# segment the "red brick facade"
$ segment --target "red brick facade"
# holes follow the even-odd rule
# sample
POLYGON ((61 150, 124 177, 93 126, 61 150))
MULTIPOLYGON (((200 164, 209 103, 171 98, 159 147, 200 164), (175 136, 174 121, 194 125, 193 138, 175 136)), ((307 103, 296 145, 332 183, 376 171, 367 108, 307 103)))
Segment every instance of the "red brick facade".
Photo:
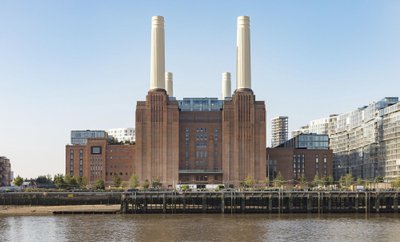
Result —
POLYGON ((272 173, 271 181, 280 171, 285 181, 294 182, 304 175, 307 181, 312 181, 317 173, 319 177, 333 176, 333 154, 332 150, 326 149, 307 149, 285 148, 267 148, 267 160, 269 159, 270 168, 267 167, 267 172, 272 173))
POLYGON ((266 137, 265 108, 264 102, 255 101, 255 96, 250 89, 239 90, 233 95, 232 100, 225 100, 221 111, 180 111, 177 100, 171 100, 163 89, 149 90, 146 101, 138 101, 136 112, 136 145, 108 145, 106 139, 88 139, 87 145, 66 145, 66 175, 85 176, 91 185, 99 178, 111 184, 116 174, 124 181, 128 181, 132 174, 136 174, 139 182, 150 181, 157 179, 166 187, 173 187, 177 184, 184 183, 204 184, 208 183, 233 185, 237 186, 248 177, 252 177, 257 183, 264 183, 266 175, 266 163, 265 159, 266 137))

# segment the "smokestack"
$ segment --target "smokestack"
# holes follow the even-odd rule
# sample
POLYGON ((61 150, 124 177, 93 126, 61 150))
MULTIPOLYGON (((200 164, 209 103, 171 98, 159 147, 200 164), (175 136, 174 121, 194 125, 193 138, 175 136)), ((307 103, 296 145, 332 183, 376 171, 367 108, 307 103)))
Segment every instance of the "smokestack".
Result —
POLYGON ((236 89, 246 88, 251 89, 251 67, 250 44, 250 21, 248 16, 239 16, 237 20, 237 70, 236 76, 237 80, 237 84, 236 89))
POLYGON ((231 73, 229 72, 226 72, 222 73, 222 98, 223 100, 229 98, 231 98, 231 73))
POLYGON ((173 97, 173 73, 171 72, 165 72, 165 85, 167 93, 169 97, 173 97))
POLYGON ((164 34, 164 17, 160 16, 153 16, 152 19, 151 45, 151 78, 150 89, 165 89, 165 79, 164 75, 165 69, 165 57, 164 34))

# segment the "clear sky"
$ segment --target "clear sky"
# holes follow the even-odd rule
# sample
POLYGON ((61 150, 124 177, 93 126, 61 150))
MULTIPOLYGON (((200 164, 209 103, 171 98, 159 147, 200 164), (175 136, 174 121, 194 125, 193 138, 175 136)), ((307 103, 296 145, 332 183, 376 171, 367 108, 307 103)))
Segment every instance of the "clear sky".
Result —
POLYGON ((332 113, 344 113, 387 96, 400 96, 400 1, 350 1, 346 0, 326 1, 314 0, 294 1, 214 1, 77 1, 27 1, 1 0, 0 8, 0 155, 10 157, 15 174, 27 177, 65 172, 65 145, 70 142, 70 129, 104 129, 124 127, 134 127, 136 101, 144 100, 149 88, 150 66, 150 42, 151 16, 160 15, 165 16, 166 48, 166 71, 174 72, 174 93, 177 98, 190 97, 221 97, 221 72, 232 71, 232 89, 235 85, 236 17, 247 14, 251 18, 252 88, 258 100, 266 100, 269 144, 270 118, 280 115, 289 115, 289 130, 296 129, 314 119, 325 117, 332 113))

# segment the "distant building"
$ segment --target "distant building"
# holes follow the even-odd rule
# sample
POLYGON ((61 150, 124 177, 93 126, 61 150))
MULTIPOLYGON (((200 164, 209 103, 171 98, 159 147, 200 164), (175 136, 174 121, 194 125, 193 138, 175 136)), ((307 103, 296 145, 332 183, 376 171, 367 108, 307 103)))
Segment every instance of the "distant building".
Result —
POLYGON ((74 145, 84 145, 87 143, 87 139, 90 138, 107 138, 107 134, 105 131, 101 130, 75 130, 71 131, 71 144, 74 145))
POLYGON ((7 157, 1 156, 0 157, 0 186, 10 186, 10 183, 12 178, 12 174, 10 161, 7 157))
POLYGON ((84 177, 89 184, 94 184, 98 180, 103 180, 108 185, 112 185, 115 175, 127 182, 133 173, 134 145, 110 145, 107 138, 86 138, 86 144, 82 145, 66 145, 66 175, 78 177, 84 177))
POLYGON ((306 134, 301 134, 274 148, 267 148, 267 173, 271 181, 275 178, 280 171, 285 181, 292 183, 296 183, 303 175, 307 181, 312 181, 317 174, 320 177, 333 176, 333 155, 332 150, 328 149, 328 135, 306 134))
POLYGON ((286 116, 279 116, 272 119, 271 134, 272 138, 271 145, 273 147, 275 147, 288 140, 288 117, 286 116))
POLYGON ((299 129, 294 130, 291 132, 291 136, 292 138, 298 136, 300 134, 308 134, 309 132, 309 126, 307 125, 305 126, 303 126, 299 129))
POLYGON ((113 137, 114 138, 119 142, 128 142, 132 143, 135 142, 135 129, 133 128, 118 128, 114 129, 109 129, 107 132, 109 137, 113 137))
POLYGON ((369 179, 373 179, 378 176, 383 176, 387 182, 400 176, 400 103, 398 97, 387 97, 377 102, 373 102, 366 106, 361 107, 348 113, 331 115, 327 118, 311 121, 309 124, 308 131, 320 134, 328 134, 330 139, 330 149, 332 149, 334 154, 334 175, 335 179, 339 179, 343 175, 350 173, 356 178, 369 179))

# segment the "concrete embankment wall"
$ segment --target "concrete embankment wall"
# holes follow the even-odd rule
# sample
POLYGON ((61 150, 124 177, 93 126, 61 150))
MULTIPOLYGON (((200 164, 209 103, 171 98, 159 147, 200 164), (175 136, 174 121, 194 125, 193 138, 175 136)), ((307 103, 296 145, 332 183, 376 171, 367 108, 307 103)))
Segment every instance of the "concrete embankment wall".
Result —
POLYGON ((55 205, 53 206, 62 205, 82 205, 105 204, 121 204, 121 192, 9 192, 7 193, 0 193, 0 205, 55 205))

